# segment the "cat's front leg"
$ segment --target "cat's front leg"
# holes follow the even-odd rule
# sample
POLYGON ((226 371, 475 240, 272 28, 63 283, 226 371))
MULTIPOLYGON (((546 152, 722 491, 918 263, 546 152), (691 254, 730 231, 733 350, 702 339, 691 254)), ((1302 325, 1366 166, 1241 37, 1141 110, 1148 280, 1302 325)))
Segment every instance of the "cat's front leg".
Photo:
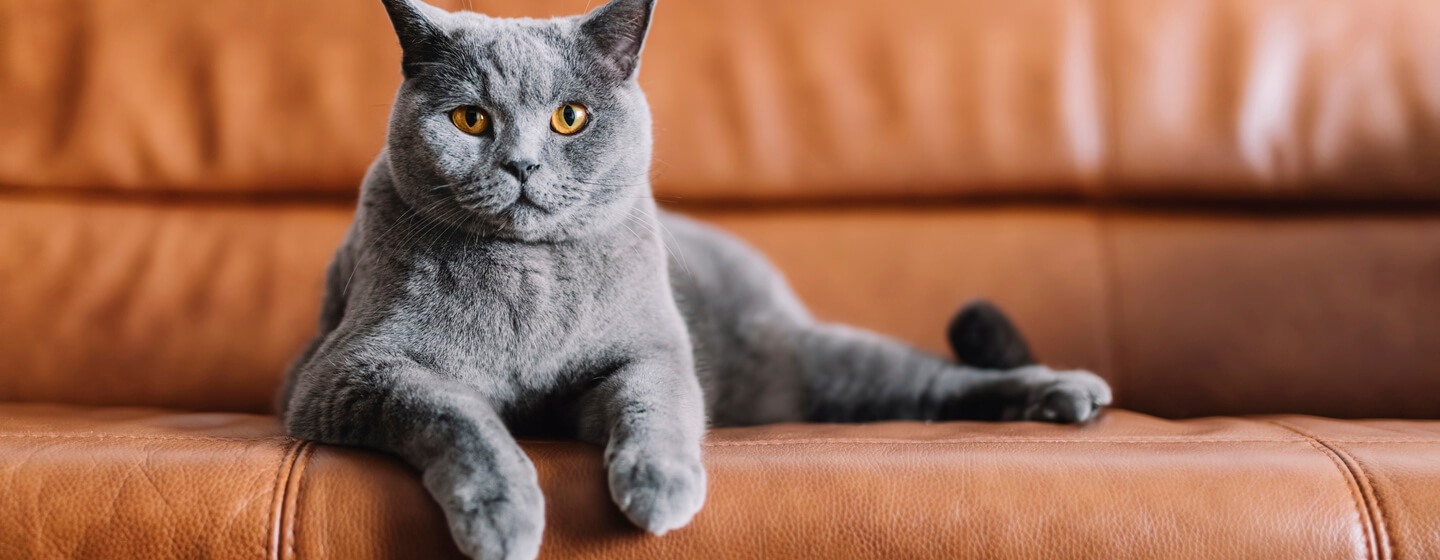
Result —
POLYGON ((703 397, 686 349, 676 348, 651 353, 622 367, 588 394, 582 403, 580 432, 582 439, 605 446, 604 456, 612 499, 635 525, 657 535, 685 526, 701 508, 706 494, 706 475, 701 459, 701 443, 704 432, 704 412, 703 397))
POLYGON ((367 447, 396 455, 421 472, 423 485, 441 506, 456 544, 465 555, 482 560, 531 560, 538 555, 544 523, 544 504, 535 469, 488 401, 471 388, 411 363, 360 364, 342 359, 316 359, 301 375, 286 415, 286 426, 292 436, 326 443, 367 447))

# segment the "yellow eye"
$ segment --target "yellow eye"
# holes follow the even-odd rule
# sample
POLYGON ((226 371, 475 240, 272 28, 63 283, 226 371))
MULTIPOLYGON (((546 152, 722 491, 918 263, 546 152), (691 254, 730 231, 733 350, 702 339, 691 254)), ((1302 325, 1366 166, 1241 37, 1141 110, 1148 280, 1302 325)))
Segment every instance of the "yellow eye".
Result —
POLYGON ((577 103, 567 103, 556 110, 552 115, 551 123, 553 131, 565 135, 572 135, 582 130, 588 121, 588 113, 585 107, 577 103))
POLYGON ((483 133, 489 126, 488 118, 484 112, 477 107, 473 106, 462 106, 454 109, 451 113, 451 118, 452 122, 458 129, 467 134, 476 135, 483 133))

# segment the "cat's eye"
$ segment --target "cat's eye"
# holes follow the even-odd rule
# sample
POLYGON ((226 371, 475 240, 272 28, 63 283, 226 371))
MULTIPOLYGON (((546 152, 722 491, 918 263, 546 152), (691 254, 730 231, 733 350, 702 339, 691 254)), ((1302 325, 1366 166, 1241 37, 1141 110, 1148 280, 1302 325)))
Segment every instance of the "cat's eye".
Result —
POLYGON ((565 103, 552 114, 551 122, 552 128, 555 132, 565 135, 570 135, 580 132, 585 126, 589 119, 588 111, 583 105, 576 103, 565 103))
POLYGON ((475 106, 461 106, 453 109, 450 116, 453 124, 461 131, 467 134, 476 135, 483 133, 489 126, 489 120, 486 114, 479 108, 475 106))

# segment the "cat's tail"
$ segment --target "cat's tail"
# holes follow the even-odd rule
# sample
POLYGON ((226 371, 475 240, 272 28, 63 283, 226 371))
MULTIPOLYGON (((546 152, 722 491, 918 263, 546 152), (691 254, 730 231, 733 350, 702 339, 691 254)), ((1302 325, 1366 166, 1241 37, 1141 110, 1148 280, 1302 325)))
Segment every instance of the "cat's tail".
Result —
POLYGON ((995 370, 1007 370, 1039 364, 1025 338, 1004 313, 992 303, 983 299, 969 302, 960 309, 948 326, 947 335, 951 347, 960 363, 977 368, 995 370))

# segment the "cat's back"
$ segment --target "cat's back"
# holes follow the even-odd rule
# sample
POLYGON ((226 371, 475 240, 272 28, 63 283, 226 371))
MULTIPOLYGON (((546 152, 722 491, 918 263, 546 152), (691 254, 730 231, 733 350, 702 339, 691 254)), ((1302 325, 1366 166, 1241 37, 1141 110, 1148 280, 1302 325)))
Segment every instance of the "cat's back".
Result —
POLYGON ((800 301, 791 294, 782 274, 761 252, 736 236, 708 224, 680 214, 662 211, 657 216, 666 233, 665 241, 669 260, 669 276, 682 310, 704 306, 708 312, 717 313, 729 310, 765 310, 799 318, 808 318, 808 312, 800 301))

